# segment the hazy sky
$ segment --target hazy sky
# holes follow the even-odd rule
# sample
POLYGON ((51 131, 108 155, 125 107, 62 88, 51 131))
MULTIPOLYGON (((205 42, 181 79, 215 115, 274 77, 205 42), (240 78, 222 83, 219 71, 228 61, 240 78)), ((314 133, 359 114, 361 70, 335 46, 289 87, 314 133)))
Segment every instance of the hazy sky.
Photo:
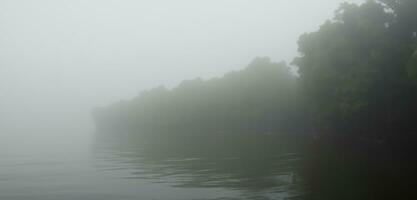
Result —
POLYGON ((290 61, 297 53, 297 40, 301 33, 317 30, 318 26, 333 16, 334 11, 343 0, 162 0, 0 0, 0 126, 4 127, 21 120, 36 121, 32 124, 50 123, 48 116, 84 110, 86 114, 91 106, 105 104, 137 95, 138 91, 163 84, 171 87, 184 79, 218 76, 232 69, 240 69, 256 56, 269 56, 275 61, 285 60, 290 61))

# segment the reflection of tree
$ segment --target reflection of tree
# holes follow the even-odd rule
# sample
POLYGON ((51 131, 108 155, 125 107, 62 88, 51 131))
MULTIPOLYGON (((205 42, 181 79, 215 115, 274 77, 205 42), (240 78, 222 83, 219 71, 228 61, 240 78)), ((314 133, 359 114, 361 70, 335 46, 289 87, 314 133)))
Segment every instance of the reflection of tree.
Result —
POLYGON ((328 200, 339 199, 417 199, 417 193, 409 189, 415 186, 417 163, 415 154, 417 141, 416 133, 417 127, 415 121, 417 117, 417 60, 415 54, 417 47, 417 0, 375 0, 358 5, 347 3, 342 4, 337 11, 334 19, 323 24, 318 31, 301 35, 299 42, 300 55, 293 63, 299 66, 300 84, 309 102, 314 128, 319 129, 314 154, 308 179, 312 199, 328 200))
MULTIPOLYGON (((114 143, 110 142, 106 146, 106 150, 122 158, 124 164, 128 163, 128 168, 133 171, 128 178, 138 178, 158 182, 168 182, 177 187, 185 187, 189 188, 200 187, 212 187, 225 188, 242 191, 247 194, 264 192, 277 193, 289 193, 296 192, 299 188, 296 178, 297 174, 296 164, 299 160, 299 155, 295 153, 295 148, 290 148, 289 140, 284 141, 276 136, 263 136, 247 135, 243 136, 223 135, 214 137, 203 136, 199 138, 177 141, 168 139, 142 143, 130 141, 114 143)), ((96 146, 101 146, 99 141, 96 146)))

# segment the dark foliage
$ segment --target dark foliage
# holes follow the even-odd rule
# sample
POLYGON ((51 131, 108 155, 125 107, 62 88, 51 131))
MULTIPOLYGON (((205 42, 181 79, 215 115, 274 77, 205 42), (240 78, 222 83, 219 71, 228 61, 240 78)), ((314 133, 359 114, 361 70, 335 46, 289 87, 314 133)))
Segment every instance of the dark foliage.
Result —
POLYGON ((369 1, 359 6, 354 4, 342 4, 334 19, 323 24, 319 31, 303 35, 299 41, 299 50, 302 55, 293 61, 300 67, 300 80, 311 108, 311 114, 314 124, 316 139, 306 174, 311 186, 311 199, 416 199, 416 192, 409 188, 416 186, 415 182, 417 166, 415 156, 417 141, 417 126, 415 122, 417 115, 416 59, 417 1, 408 0, 392 1, 387 0, 382 2, 369 1))
POLYGON ((257 58, 245 69, 241 71, 231 72, 222 77, 205 81, 200 79, 185 81, 171 91, 161 87, 143 92, 136 98, 130 101, 122 102, 94 111, 99 126, 106 130, 114 129, 143 134, 157 134, 179 132, 198 134, 203 133, 234 133, 238 132, 270 134, 279 132, 300 131, 303 126, 298 126, 305 121, 300 111, 299 101, 296 90, 296 77, 292 75, 285 63, 273 63, 267 58, 257 58))
POLYGON ((294 76, 283 63, 273 63, 266 59, 255 59, 246 70, 228 73, 222 78, 205 81, 198 79, 184 82, 172 90, 167 90, 161 87, 145 92, 135 99, 99 109, 95 113, 97 124, 101 129, 144 133, 165 135, 171 133, 211 134, 246 133, 311 132, 311 145, 306 145, 310 150, 302 172, 308 184, 308 197, 312 199, 416 199, 417 192, 413 191, 417 177, 417 165, 415 153, 417 149, 417 64, 417 0, 380 0, 367 2, 361 5, 345 3, 336 11, 334 19, 325 22, 318 31, 302 35, 298 41, 300 56, 294 59, 293 64, 299 67, 299 76, 294 76))

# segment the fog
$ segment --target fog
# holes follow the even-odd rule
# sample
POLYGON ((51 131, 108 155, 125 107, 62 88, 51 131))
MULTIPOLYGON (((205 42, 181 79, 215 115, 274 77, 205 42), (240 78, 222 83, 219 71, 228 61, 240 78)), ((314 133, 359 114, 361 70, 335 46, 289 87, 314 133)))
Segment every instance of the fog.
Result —
POLYGON ((0 140, 11 146, 24 146, 37 141, 44 143, 56 143, 61 138, 73 145, 74 141, 66 138, 77 136, 77 141, 85 140, 95 128, 89 122, 91 108, 134 97, 139 91, 161 85, 172 87, 182 80, 198 77, 208 78, 221 75, 228 71, 241 68, 256 56, 268 56, 277 61, 284 60, 289 62, 296 54, 297 47, 296 42, 300 34, 316 30, 323 21, 332 17, 333 11, 341 1, 328 0, 314 1, 297 0, 293 1, 273 0, 251 1, 232 0, 226 1, 193 1, 189 0, 169 1, 112 1, 108 0, 72 1, 58 1, 50 0, 28 1, 1 0, 0 8, 0 140))
POLYGON ((290 0, 76 0, 0 0, 0 199, 168 199, 211 199, 317 199, 309 196, 320 199, 390 199, 415 194, 407 189, 416 176, 415 147, 417 143, 415 119, 417 114, 417 45, 416 2, 412 0, 290 0))
POLYGON ((416 151, 417 83, 417 0, 407 0, 156 0, 0 0, 0 199, 33 200, 112 199, 216 200, 225 199, 396 199, 400 196, 417 200, 416 193, 409 189, 417 177, 416 151))

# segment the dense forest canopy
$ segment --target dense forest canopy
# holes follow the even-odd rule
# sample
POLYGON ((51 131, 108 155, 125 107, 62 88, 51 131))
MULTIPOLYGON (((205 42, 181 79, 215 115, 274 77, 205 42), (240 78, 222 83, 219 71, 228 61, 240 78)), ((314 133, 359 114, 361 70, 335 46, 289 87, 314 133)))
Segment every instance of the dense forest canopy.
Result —
POLYGON ((197 79, 185 81, 170 91, 161 86, 144 92, 134 99, 117 103, 105 108, 96 109, 95 114, 99 127, 105 126, 109 129, 121 128, 136 132, 156 132, 178 130, 195 130, 213 132, 245 131, 250 132, 271 132, 305 130, 324 132, 333 131, 365 135, 369 137, 378 137, 385 135, 380 132, 399 131, 409 132, 416 129, 412 119, 416 118, 417 109, 414 103, 417 99, 417 11, 416 0, 381 0, 379 1, 368 1, 362 5, 343 3, 335 13, 335 17, 322 25, 318 31, 302 35, 298 41, 300 55, 291 63, 299 68, 299 76, 295 76, 284 63, 274 63, 266 58, 256 58, 245 70, 227 73, 224 77, 210 80, 197 79))
POLYGON ((301 36, 298 43, 300 55, 292 62, 299 67, 299 83, 311 117, 313 132, 318 134, 313 150, 307 178, 309 185, 311 199, 396 199, 400 197, 406 199, 416 199, 416 193, 407 189, 415 182, 417 164, 415 157, 417 140, 415 119, 417 119, 417 87, 416 83, 417 55, 417 0, 383 0, 379 1, 368 1, 361 5, 344 3, 337 11, 334 19, 323 24, 317 32, 308 33, 301 36))
POLYGON ((294 123, 300 123, 303 119, 297 110, 299 101, 296 91, 296 77, 285 63, 272 63, 269 58, 256 58, 246 69, 227 73, 224 77, 207 80, 198 79, 184 81, 171 90, 160 87, 147 91, 142 92, 138 97, 129 101, 125 101, 114 104, 107 108, 97 109, 96 114, 99 124, 111 129, 115 127, 123 127, 132 131, 143 132, 190 131, 220 133, 240 131, 241 132, 273 133, 301 128, 294 123))
POLYGON ((371 0, 360 5, 344 3, 336 10, 334 18, 327 21, 315 32, 303 34, 298 40, 299 54, 292 62, 298 69, 298 75, 293 75, 285 63, 274 63, 266 58, 256 58, 245 70, 227 73, 224 77, 207 80, 197 79, 183 82, 177 87, 171 90, 160 87, 143 93, 133 100, 117 103, 95 111, 96 120, 99 128, 106 130, 124 130, 128 132, 167 133, 181 132, 214 134, 232 132, 241 133, 250 132, 260 134, 306 132, 313 136, 310 164, 306 168, 310 171, 306 177, 308 181, 312 199, 395 199, 399 194, 415 199, 415 194, 406 189, 414 179, 409 177, 417 177, 415 155, 417 140, 417 126, 415 122, 417 115, 417 0, 371 0))
POLYGON ((382 2, 369 1, 361 5, 344 3, 337 11, 335 18, 323 24, 317 32, 301 35, 299 42, 299 50, 302 55, 293 61, 300 69, 300 77, 306 97, 308 97, 313 114, 313 119, 318 127, 332 129, 340 131, 371 132, 400 130, 405 131, 416 130, 413 121, 416 117, 417 107, 413 104, 417 100, 416 75, 416 34, 417 28, 416 1, 392 1, 386 0, 382 2))

